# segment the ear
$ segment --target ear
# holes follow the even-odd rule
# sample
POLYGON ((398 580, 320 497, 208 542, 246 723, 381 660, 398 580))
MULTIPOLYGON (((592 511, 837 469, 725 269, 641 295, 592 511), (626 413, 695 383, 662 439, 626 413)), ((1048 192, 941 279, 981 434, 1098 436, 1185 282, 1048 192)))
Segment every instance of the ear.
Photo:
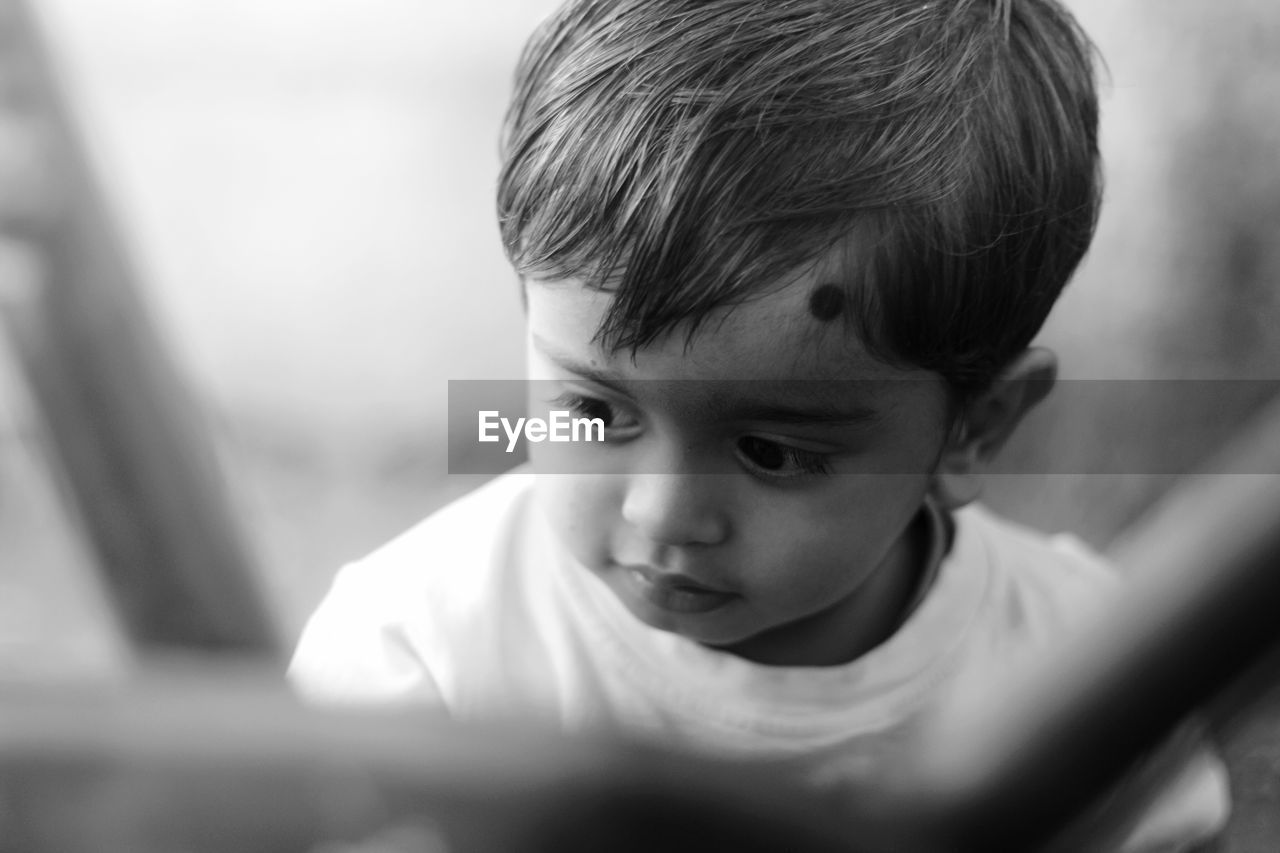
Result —
POLYGON ((967 403, 940 457, 929 492, 941 505, 954 509, 974 501, 981 493, 986 466, 1028 412, 1051 392, 1057 373, 1057 358, 1051 351, 1041 348, 1030 348, 1022 353, 1001 372, 986 390, 967 403))

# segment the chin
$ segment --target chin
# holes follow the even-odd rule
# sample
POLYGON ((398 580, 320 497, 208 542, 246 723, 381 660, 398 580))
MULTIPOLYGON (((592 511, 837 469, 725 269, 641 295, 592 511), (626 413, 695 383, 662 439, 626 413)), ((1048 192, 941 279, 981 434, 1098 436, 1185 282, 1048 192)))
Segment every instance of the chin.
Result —
POLYGON ((736 647, 750 642, 755 635, 738 631, 728 630, 723 626, 705 624, 711 620, 669 617, 663 618, 647 618, 632 611, 638 619, 653 628, 677 635, 685 639, 718 651, 733 653, 736 647))
POLYGON ((715 648, 732 646, 748 639, 739 632, 726 631, 723 626, 716 626, 714 616, 704 615, 677 614, 639 602, 629 601, 625 595, 619 598, 632 616, 638 621, 651 628, 673 634, 697 643, 715 648))

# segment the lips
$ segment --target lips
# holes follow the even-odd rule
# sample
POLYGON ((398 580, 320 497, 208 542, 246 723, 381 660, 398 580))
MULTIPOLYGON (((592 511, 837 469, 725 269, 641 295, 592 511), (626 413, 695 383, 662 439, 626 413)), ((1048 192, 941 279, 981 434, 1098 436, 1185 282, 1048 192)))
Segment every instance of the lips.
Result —
POLYGON ((643 565, 624 565, 619 567, 624 585, 629 593, 654 607, 668 612, 692 614, 709 612, 723 606, 735 598, 735 594, 705 586, 683 575, 664 573, 643 565))

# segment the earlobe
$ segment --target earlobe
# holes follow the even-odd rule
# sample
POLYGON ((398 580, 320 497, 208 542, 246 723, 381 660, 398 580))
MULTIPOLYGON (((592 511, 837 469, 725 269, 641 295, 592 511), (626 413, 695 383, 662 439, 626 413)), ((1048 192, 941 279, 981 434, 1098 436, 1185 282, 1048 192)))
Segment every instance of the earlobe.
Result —
POLYGON ((956 509, 977 499, 981 493, 987 463, 1002 446, 1026 414, 1048 395, 1056 379, 1057 358, 1050 350, 1031 347, 1009 364, 986 390, 966 405, 961 421, 939 459, 929 491, 937 502, 950 509, 956 509))
POLYGON ((946 454, 930 485, 929 493, 938 504, 947 509, 952 510, 958 509, 974 501, 981 495, 983 484, 983 472, 976 453, 966 454, 946 454))
POLYGON ((976 500, 981 494, 984 483, 983 476, 983 462, 978 441, 969 435, 966 420, 962 420, 955 425, 947 445, 939 458, 930 487, 930 494, 937 503, 946 509, 955 510, 976 500))

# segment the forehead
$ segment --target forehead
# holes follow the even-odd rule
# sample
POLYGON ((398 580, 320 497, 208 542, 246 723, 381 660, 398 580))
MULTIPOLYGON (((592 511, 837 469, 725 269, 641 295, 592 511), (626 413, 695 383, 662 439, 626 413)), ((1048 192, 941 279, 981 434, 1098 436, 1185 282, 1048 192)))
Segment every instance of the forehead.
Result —
POLYGON ((821 319, 814 312, 815 294, 821 299, 825 282, 809 273, 784 286, 736 305, 718 309, 705 318, 691 341, 682 327, 635 352, 608 352, 593 339, 613 299, 610 293, 586 287, 574 280, 534 280, 527 283, 528 321, 533 347, 556 361, 569 362, 617 374, 621 378, 673 380, 878 380, 934 378, 930 372, 890 365, 871 355, 840 317, 821 319))

